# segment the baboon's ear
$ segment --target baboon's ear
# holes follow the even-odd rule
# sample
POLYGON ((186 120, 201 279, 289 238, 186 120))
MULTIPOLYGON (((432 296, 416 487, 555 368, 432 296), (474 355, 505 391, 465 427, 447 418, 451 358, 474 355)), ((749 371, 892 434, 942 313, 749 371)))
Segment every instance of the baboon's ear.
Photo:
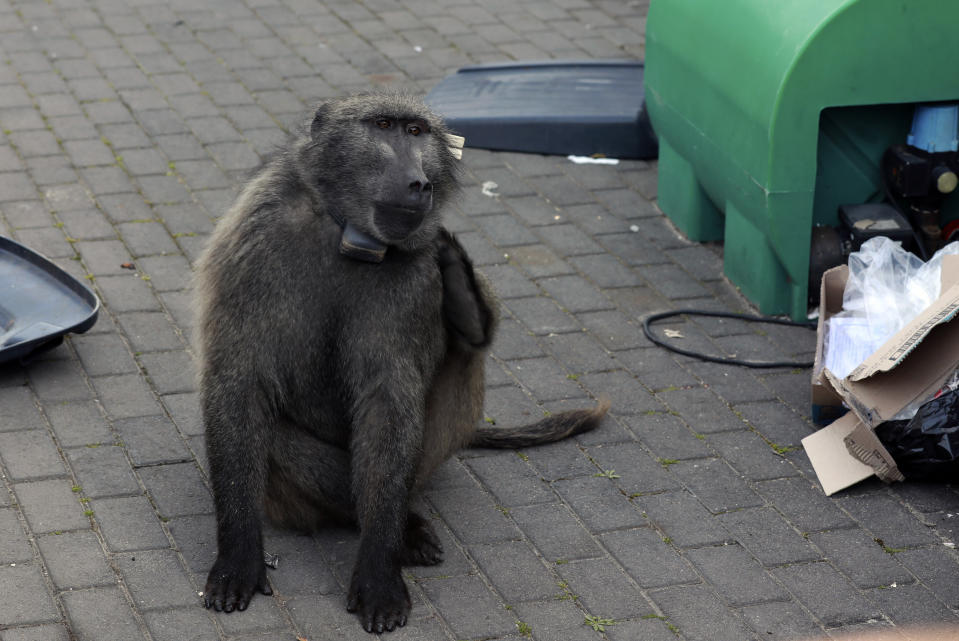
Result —
POLYGON ((316 140, 317 135, 329 111, 329 107, 328 103, 323 103, 317 108, 312 122, 310 131, 312 140, 316 140))

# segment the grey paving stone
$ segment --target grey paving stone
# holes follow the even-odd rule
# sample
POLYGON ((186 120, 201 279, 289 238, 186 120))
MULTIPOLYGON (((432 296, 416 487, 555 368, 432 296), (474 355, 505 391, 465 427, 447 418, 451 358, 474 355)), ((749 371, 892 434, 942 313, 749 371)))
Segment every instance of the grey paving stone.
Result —
POLYGON ((515 247, 510 250, 511 261, 517 264, 528 274, 534 278, 567 274, 573 273, 573 268, 563 260, 548 247, 544 245, 525 245, 515 247))
POLYGON ((677 546, 683 548, 724 543, 731 539, 730 533, 724 528, 720 521, 712 515, 691 495, 685 491, 676 491, 636 498, 635 502, 648 516, 649 522, 664 532, 667 537, 677 546))
POLYGON ((602 613, 602 616, 615 619, 626 618, 637 618, 651 613, 652 609, 637 587, 619 568, 614 562, 607 558, 576 561, 557 566, 558 571, 568 584, 569 591, 580 598, 576 601, 592 613, 602 613))
POLYGON ((151 219, 151 211, 141 194, 129 193, 120 193, 111 195, 98 195, 97 202, 112 222, 127 222, 137 220, 151 219))
POLYGON ((123 448, 109 443, 94 447, 89 446, 67 450, 68 458, 84 494, 89 497, 111 496, 140 493, 140 488, 132 472, 123 448))
POLYGON ((820 548, 836 567, 857 586, 861 588, 885 587, 895 583, 909 583, 913 580, 912 576, 903 566, 896 562, 893 548, 885 548, 872 537, 858 528, 850 530, 836 530, 810 535, 810 541, 820 548))
POLYGON ((145 639, 137 623, 130 606, 124 599, 119 589, 115 587, 104 587, 85 590, 78 590, 66 593, 62 597, 63 603, 77 639, 85 641, 98 641, 110 639, 145 639), (109 618, 104 616, 103 612, 110 612, 109 618))
POLYGON ((540 293, 535 284, 515 268, 509 265, 493 265, 480 268, 480 272, 487 280, 498 298, 503 299, 534 296, 540 293))
MULTIPOLYGON (((561 639, 571 641, 590 641, 596 639, 596 632, 584 624, 584 613, 571 598, 564 600, 555 600, 537 601, 520 604, 514 609, 514 613, 520 621, 529 626, 534 638, 538 641, 542 640, 561 639)), ((603 616, 601 612, 598 616, 603 616)))
POLYGON ((686 552, 687 557, 714 587, 726 602, 733 606, 743 606, 769 601, 784 601, 790 597, 764 570, 748 552, 737 544, 694 549, 686 552))
POLYGON ((573 441, 568 439, 550 444, 529 448, 523 451, 529 461, 542 478, 551 481, 596 473, 598 468, 589 460, 586 450, 573 441))
POLYGON ((125 552, 144 549, 167 548, 170 544, 160 525, 160 521, 146 496, 132 496, 130 497, 104 498, 91 501, 100 529, 109 549, 114 552, 125 552))
POLYGON ((886 545, 892 548, 913 547, 938 541, 932 532, 911 514, 901 503, 890 496, 881 494, 852 494, 844 496, 838 502, 844 509, 861 522, 868 523, 868 529, 877 537, 883 540, 886 545))
POLYGON ((794 476, 798 473, 785 457, 773 450, 772 446, 751 430, 742 430, 708 435, 707 441, 734 469, 745 477, 752 480, 761 480, 794 476))
POLYGON ((197 574, 204 574, 209 571, 216 557, 216 522, 212 514, 184 517, 171 519, 168 523, 169 530, 186 562, 189 570, 197 574))
POLYGON ((0 433, 0 456, 9 479, 14 482, 51 476, 62 476, 66 473, 55 443, 46 430, 32 430, 0 433))
POLYGON ((804 479, 798 478, 776 479, 756 483, 757 489, 767 500, 776 505, 777 509, 802 532, 810 532, 851 526, 852 521, 836 507, 837 501, 824 496, 818 486, 814 486, 804 479))
POLYGON ((158 393, 164 394, 193 391, 195 378, 195 367, 192 359, 187 352, 180 350, 175 351, 161 352, 141 355, 139 358, 151 383, 158 393))
POLYGON ((605 371, 619 368, 612 354, 605 349, 593 336, 585 332, 575 333, 544 337, 542 341, 552 354, 572 372, 576 374, 605 371))
POLYGON ((666 490, 678 489, 680 485, 679 480, 667 469, 652 457, 639 443, 626 442, 592 447, 589 451, 590 457, 602 471, 612 471, 615 476, 612 483, 628 496, 660 492, 666 490))
POLYGON ((802 438, 812 433, 813 429, 806 420, 781 403, 777 402, 766 401, 766 402, 740 404, 735 408, 759 433, 772 442, 784 446, 800 446, 802 438))
POLYGON ((24 561, 31 561, 33 557, 33 551, 20 524, 16 510, 4 507, 0 512, 0 558, 6 564, 24 561))
POLYGON ((865 621, 879 617, 880 609, 849 584, 847 580, 826 563, 810 563, 785 566, 771 570, 772 574, 807 608, 828 627, 865 621))
POLYGON ((172 328, 168 318, 165 314, 158 312, 135 312, 117 315, 118 321, 129 339, 133 348, 137 352, 151 352, 155 351, 180 349, 184 346, 178 335, 172 328))
POLYGON ((269 573, 269 578, 275 589, 284 595, 311 594, 338 594, 343 589, 337 582, 313 538, 308 536, 283 535, 285 536, 270 536, 264 544, 265 548, 281 558, 279 569, 269 573))
POLYGON ((102 443, 112 440, 112 433, 93 401, 80 401, 49 404, 44 408, 62 447, 69 447, 81 445, 102 443))
POLYGON ((55 620, 59 616, 56 608, 44 584, 41 568, 32 564, 6 564, 0 565, 0 585, 3 589, 4 598, 0 600, 0 619, 7 625, 13 626, 31 623, 38 623, 55 620))
POLYGON ((1 638, 5 641, 70 641, 70 636, 68 631, 64 624, 51 624, 13 628, 9 628, 3 631, 1 638))
POLYGON ((724 526, 731 532, 735 539, 766 567, 819 559, 820 555, 800 533, 790 525, 772 508, 764 507, 730 512, 717 517, 724 526))
POLYGON ((113 425, 132 461, 134 466, 151 465, 187 461, 191 459, 191 455, 184 446, 174 425, 166 416, 160 415, 117 420, 113 425))
POLYGON ((139 311, 159 311, 159 304, 147 282, 134 273, 120 276, 103 276, 95 279, 96 287, 107 306, 117 313, 139 311))
POLYGON ((112 334, 89 334, 72 337, 72 342, 79 356, 85 370, 90 376, 97 376, 136 373, 138 368, 129 349, 120 336, 112 334))
POLYGON ((759 637, 750 631, 737 613, 728 609, 717 596, 715 592, 707 587, 694 585, 668 588, 650 593, 650 597, 660 608, 670 623, 677 627, 682 635, 690 640, 713 641, 738 641, 758 639, 759 637))
POLYGON ((749 487, 744 478, 734 471, 721 459, 694 459, 670 464, 670 470, 683 484, 691 492, 714 513, 763 505, 763 500, 749 487))
POLYGON ((118 419, 158 414, 160 410, 156 400, 146 384, 140 376, 133 374, 112 375, 94 378, 93 382, 105 411, 113 419, 118 419))
POLYGON ((530 424, 543 417, 543 410, 536 405, 520 388, 513 386, 499 387, 487 390, 485 402, 485 417, 495 422, 491 427, 500 426, 506 427, 530 424))
POLYGON ((822 637, 823 631, 816 623, 802 608, 791 602, 773 602, 744 607, 741 611, 743 617, 751 628, 763 638, 772 641, 786 641, 801 638, 812 638, 817 635, 822 637))
POLYGON ((42 428, 44 425, 42 416, 39 412, 35 401, 29 389, 24 385, 14 387, 0 388, 0 430, 7 431, 42 428))
POLYGON ((488 637, 515 631, 513 620, 496 596, 492 594, 478 577, 453 577, 448 579, 438 579, 421 582, 420 585, 431 601, 447 614, 447 622, 458 638, 488 637))
POLYGON ((495 455, 468 459, 466 464, 480 480, 485 485, 491 490, 498 504, 509 507, 517 505, 527 505, 555 501, 555 495, 550 488, 517 452, 503 452, 495 455))
MULTIPOLYGON (((310 639, 342 639, 346 641, 364 641, 370 637, 360 626, 356 615, 348 613, 345 608, 345 598, 339 598, 326 595, 299 595, 289 600, 288 609, 299 630, 310 639)), ((251 609, 265 597, 259 596, 252 601, 251 609)), ((228 618, 221 615, 219 620, 223 621, 228 618)))
MULTIPOLYGON (((953 631, 958 623, 956 613, 947 607, 941 602, 924 586, 917 584, 911 584, 869 591, 868 595, 887 615, 898 626, 914 626, 927 625, 933 623, 945 623, 950 625, 953 631)), ((945 634, 952 634, 948 630, 945 634)))
POLYGON ((672 641, 676 636, 666 625, 664 621, 658 618, 642 618, 638 620, 617 621, 615 625, 607 628, 606 634, 613 641, 627 641, 633 639, 642 639, 646 641, 672 641))
POLYGON ((235 612, 228 616, 221 614, 218 617, 219 624, 227 635, 231 637, 241 634, 248 634, 260 630, 269 630, 286 629, 288 624, 280 610, 275 599, 261 595, 252 600, 248 609, 242 612, 235 612))
POLYGON ((906 550, 896 554, 896 560, 902 563, 920 578, 923 584, 935 593, 944 603, 953 608, 959 603, 959 596, 954 589, 957 561, 954 555, 943 546, 906 550))
POLYGON ((166 394, 161 399, 169 414, 173 419, 181 433, 189 436, 202 435, 204 431, 199 403, 198 395, 194 393, 166 394))
POLYGON ((664 541, 661 534, 647 527, 606 533, 601 536, 602 543, 638 585, 643 588, 654 588, 700 581, 700 577, 671 544, 664 541))
POLYGON ((589 373, 579 376, 578 382, 582 385, 596 397, 607 396, 611 401, 611 413, 617 416, 626 416, 661 411, 665 411, 666 407, 637 380, 630 373, 623 370, 589 373))
POLYGON ((697 386, 689 389, 667 389, 657 393, 657 397, 663 401, 672 411, 678 412, 681 418, 697 433, 706 435, 717 432, 736 430, 740 430, 745 426, 742 420, 737 416, 714 394, 706 388, 697 386))
POLYGON ((543 350, 532 333, 517 322, 511 319, 503 318, 499 325, 492 348, 494 354, 505 360, 521 358, 530 358, 544 355, 543 350))
POLYGON ((646 342, 639 325, 627 315, 617 310, 608 310, 589 313, 581 313, 576 316, 591 334, 596 337, 609 351, 616 351, 644 346, 646 342))
POLYGON ((582 558, 594 558, 601 555, 601 551, 590 534, 577 519, 575 519, 566 506, 558 503, 553 503, 524 507, 517 507, 510 510, 511 517, 539 551, 548 561, 567 560, 582 558))
POLYGON ((524 541, 507 541, 498 543, 472 545, 469 549, 470 554, 476 561, 482 571, 508 604, 514 604, 525 601, 549 598, 562 592, 557 585, 557 578, 544 564, 543 560, 538 557, 524 541))
POLYGON ((590 531, 594 533, 627 527, 637 527, 645 524, 645 519, 642 513, 633 505, 628 496, 609 479, 593 475, 554 482, 553 487, 572 508, 590 531))
POLYGON ((603 253, 603 248, 596 243, 591 237, 572 224, 554 224, 547 226, 535 228, 535 233, 555 252, 562 257, 603 253))
POLYGON ((547 357, 517 360, 509 361, 509 367, 514 376, 527 388, 538 401, 547 401, 578 398, 585 396, 585 392, 555 360, 547 357))
POLYGON ((580 330, 582 326, 575 318, 564 311, 551 299, 539 296, 524 298, 514 298, 504 302, 514 316, 535 334, 540 335, 563 334, 580 330))
POLYGON ((151 609, 193 605, 197 604, 198 596, 186 573, 173 550, 141 550, 135 554, 129 553, 117 554, 114 559, 138 609, 151 609))
POLYGON ((80 503, 76 494, 71 491, 72 483, 69 479, 52 479, 15 484, 13 488, 30 529, 35 533, 43 533, 58 530, 89 529, 90 525, 88 517, 84 515, 84 508, 80 503))
POLYGON ((118 231, 129 249, 134 256, 139 257, 151 255, 176 253, 178 249, 168 231, 158 222, 145 221, 133 223, 123 223, 117 226, 118 231))
POLYGON ((506 515, 507 510, 494 504, 490 496, 478 488, 473 487, 431 491, 428 496, 430 502, 450 526, 459 539, 466 543, 483 543, 516 538, 519 534, 515 526, 506 515))
POLYGON ((45 565, 55 586, 60 590, 107 585, 112 585, 116 580, 116 576, 108 563, 95 533, 91 531, 82 531, 47 535, 36 539, 45 565))
POLYGON ((549 294, 566 310, 575 313, 612 309, 613 305, 596 287, 581 277, 572 275, 546 278, 537 282, 549 294))
MULTIPOLYGON (((693 376, 676 362, 669 353, 661 349, 644 347, 639 349, 634 349, 618 352, 616 356, 617 360, 623 364, 645 385, 652 390, 656 391, 682 387, 695 386, 698 382, 693 376)), ((637 326, 632 325, 633 331, 640 331, 637 326)))
POLYGON ((79 363, 74 360, 64 358, 69 354, 61 347, 57 351, 49 354, 58 358, 48 360, 36 361, 29 366, 29 373, 31 384, 41 402, 57 402, 89 399, 92 393, 82 375, 79 363))
POLYGON ((145 622, 153 638, 157 641, 204 641, 218 637, 211 614, 194 603, 192 607, 188 607, 171 610, 146 612, 143 616, 145 622))
POLYGON ((159 514, 168 517, 209 513, 212 511, 212 498, 208 489, 202 482, 197 468, 191 462, 143 468, 139 470, 139 475, 153 499, 159 514))

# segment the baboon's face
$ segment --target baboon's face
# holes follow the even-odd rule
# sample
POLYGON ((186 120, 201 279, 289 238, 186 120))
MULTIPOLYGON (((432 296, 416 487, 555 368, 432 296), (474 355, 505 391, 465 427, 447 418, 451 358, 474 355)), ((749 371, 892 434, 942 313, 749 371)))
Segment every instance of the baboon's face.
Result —
POLYGON ((431 133, 428 123, 423 120, 381 116, 366 124, 371 138, 376 144, 380 170, 373 194, 373 223, 384 239, 395 242, 404 240, 417 230, 433 208, 433 185, 424 170, 424 158, 430 154, 431 133))
POLYGON ((440 209, 457 188, 457 161, 449 148, 448 131, 440 119, 418 100, 398 94, 372 94, 328 100, 317 109, 311 128, 310 143, 305 149, 304 161, 309 180, 319 189, 326 205, 348 219, 354 227, 386 244, 400 246, 410 250, 430 244, 439 226, 440 209))

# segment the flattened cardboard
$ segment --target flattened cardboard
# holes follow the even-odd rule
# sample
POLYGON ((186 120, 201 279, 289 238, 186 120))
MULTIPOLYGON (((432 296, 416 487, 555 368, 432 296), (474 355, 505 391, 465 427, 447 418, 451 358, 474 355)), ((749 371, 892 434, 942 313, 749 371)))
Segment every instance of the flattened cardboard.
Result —
POLYGON ((822 277, 820 299, 820 311, 817 326, 817 343, 811 385, 811 400, 813 421, 818 425, 826 425, 841 416, 845 411, 842 405, 842 398, 825 379, 822 372, 824 353, 825 322, 834 315, 842 311, 843 295, 849 272, 847 265, 841 265, 826 271, 822 277))
POLYGON ((827 496, 868 478, 874 474, 873 468, 851 456, 846 448, 844 440, 856 427, 862 425, 854 413, 850 412, 829 425, 802 439, 802 444, 821 484, 824 492, 827 496))
POLYGON ((959 366, 959 322, 951 322, 959 313, 959 256, 945 256, 942 267, 942 292, 938 299, 844 379, 840 380, 827 370, 821 371, 823 325, 828 318, 841 310, 842 293, 849 271, 843 266, 827 271, 823 278, 820 322, 812 394, 815 413, 817 400, 831 410, 836 409, 828 405, 831 397, 847 404, 852 411, 818 432, 803 439, 802 443, 827 495, 853 485, 873 474, 888 482, 904 479, 894 461, 873 431, 876 425, 894 416, 913 401, 930 398, 959 366))

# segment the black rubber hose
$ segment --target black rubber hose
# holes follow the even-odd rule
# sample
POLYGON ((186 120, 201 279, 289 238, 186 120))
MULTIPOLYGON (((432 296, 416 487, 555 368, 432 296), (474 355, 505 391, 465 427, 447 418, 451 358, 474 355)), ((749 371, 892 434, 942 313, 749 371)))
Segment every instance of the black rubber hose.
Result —
POLYGON ((715 312, 691 309, 680 309, 649 315, 643 321, 643 333, 653 343, 670 351, 694 358, 710 362, 756 368, 809 368, 813 367, 813 362, 784 361, 750 361, 729 357, 714 356, 683 349, 666 343, 653 334, 650 326, 657 321, 682 315, 738 319, 744 321, 802 327, 815 330, 817 324, 809 322, 800 322, 754 315, 741 314, 728 312, 715 312))

